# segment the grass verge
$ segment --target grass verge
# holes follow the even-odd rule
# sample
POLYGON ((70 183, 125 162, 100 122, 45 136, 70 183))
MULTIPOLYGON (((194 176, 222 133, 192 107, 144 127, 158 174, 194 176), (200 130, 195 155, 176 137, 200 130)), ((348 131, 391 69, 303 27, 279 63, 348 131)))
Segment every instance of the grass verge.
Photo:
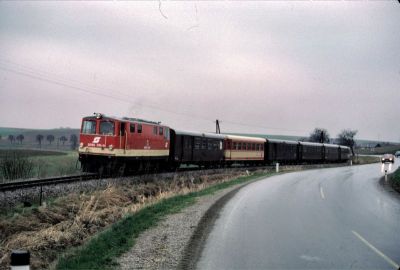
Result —
POLYGON ((107 229, 91 239, 88 243, 83 246, 70 251, 69 253, 59 259, 56 269, 113 269, 116 265, 116 258, 131 248, 134 244, 136 239, 140 233, 154 226, 164 217, 170 214, 176 213, 186 207, 195 203, 198 197, 212 194, 219 190, 254 180, 258 178, 271 175, 273 173, 256 173, 249 176, 240 177, 233 180, 214 185, 197 192, 193 192, 185 195, 180 195, 166 199, 144 208, 138 212, 127 216, 107 229))
POLYGON ((353 159, 353 164, 356 165, 361 165, 366 164, 377 163, 381 161, 380 157, 374 156, 355 156, 353 159))
POLYGON ((391 184, 393 188, 394 189, 398 192, 400 193, 400 168, 398 168, 391 176, 391 184))

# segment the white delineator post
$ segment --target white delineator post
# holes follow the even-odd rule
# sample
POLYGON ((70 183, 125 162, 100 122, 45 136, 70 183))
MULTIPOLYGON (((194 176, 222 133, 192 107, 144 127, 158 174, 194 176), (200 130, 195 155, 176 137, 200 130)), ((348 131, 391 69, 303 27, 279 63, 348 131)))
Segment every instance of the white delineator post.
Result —
POLYGON ((276 171, 278 174, 279 170, 279 163, 276 163, 276 171))
POLYGON ((11 270, 30 270, 30 255, 29 251, 23 250, 13 250, 11 254, 11 270))

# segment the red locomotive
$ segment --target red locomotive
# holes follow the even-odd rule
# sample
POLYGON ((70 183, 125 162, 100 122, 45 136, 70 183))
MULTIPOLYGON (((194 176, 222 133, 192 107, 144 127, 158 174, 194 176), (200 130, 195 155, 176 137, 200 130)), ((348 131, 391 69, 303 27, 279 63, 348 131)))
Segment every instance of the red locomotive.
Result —
POLYGON ((153 122, 134 118, 118 118, 105 116, 97 112, 94 116, 84 117, 82 121, 79 150, 79 160, 84 171, 117 171, 124 172, 128 165, 130 169, 137 170, 141 170, 167 163, 169 155, 170 139, 170 128, 157 122, 153 122))

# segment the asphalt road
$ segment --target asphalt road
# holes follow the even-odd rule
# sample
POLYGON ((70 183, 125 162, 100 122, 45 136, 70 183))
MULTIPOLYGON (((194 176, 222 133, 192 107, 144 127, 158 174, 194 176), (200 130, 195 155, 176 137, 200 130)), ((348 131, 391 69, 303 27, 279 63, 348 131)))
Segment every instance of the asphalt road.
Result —
MULTIPOLYGON (((314 170, 284 174, 258 181, 244 187, 222 208, 220 215, 206 241, 197 264, 197 269, 351 269, 397 269, 400 262, 400 196, 383 189, 378 183, 383 174, 380 164, 314 170)), ((399 158, 391 170, 396 169, 400 162, 399 158)))

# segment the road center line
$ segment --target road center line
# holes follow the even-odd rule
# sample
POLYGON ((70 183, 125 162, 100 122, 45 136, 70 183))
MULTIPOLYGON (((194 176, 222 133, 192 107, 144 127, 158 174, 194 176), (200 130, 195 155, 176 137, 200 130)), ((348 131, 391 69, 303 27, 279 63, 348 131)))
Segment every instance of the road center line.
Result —
POLYGON ((375 247, 365 239, 359 234, 355 231, 352 231, 353 234, 359 239, 367 246, 371 249, 377 254, 381 257, 387 262, 391 265, 397 270, 400 269, 400 266, 383 253, 375 247))
POLYGON ((325 197, 322 186, 320 186, 320 194, 322 199, 325 199, 325 197))

